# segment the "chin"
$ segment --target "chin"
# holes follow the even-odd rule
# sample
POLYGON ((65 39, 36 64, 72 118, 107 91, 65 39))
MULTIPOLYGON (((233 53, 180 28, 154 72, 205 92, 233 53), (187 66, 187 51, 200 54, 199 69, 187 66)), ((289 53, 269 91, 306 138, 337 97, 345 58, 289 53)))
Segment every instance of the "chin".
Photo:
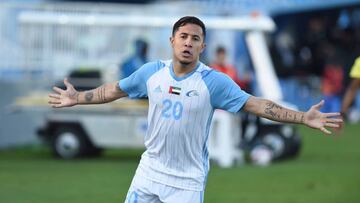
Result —
POLYGON ((180 64, 184 65, 188 65, 192 63, 192 61, 186 60, 180 60, 180 62, 179 60, 180 64))
POLYGON ((188 65, 194 62, 194 59, 192 58, 181 58, 180 57, 179 62, 184 65, 188 65))

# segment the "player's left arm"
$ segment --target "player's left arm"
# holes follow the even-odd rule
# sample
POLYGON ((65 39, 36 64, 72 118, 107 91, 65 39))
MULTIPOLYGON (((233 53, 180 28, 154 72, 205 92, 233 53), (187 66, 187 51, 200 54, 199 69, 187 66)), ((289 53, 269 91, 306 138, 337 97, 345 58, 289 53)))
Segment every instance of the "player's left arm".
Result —
POLYGON ((306 112, 296 111, 286 108, 275 103, 269 100, 251 96, 244 105, 244 110, 248 112, 256 114, 258 116, 266 118, 274 121, 290 123, 303 124, 314 129, 318 129, 327 134, 332 134, 326 127, 339 128, 341 123, 343 122, 341 118, 337 118, 341 113, 323 113, 318 110, 324 105, 324 101, 319 102, 318 104, 314 105, 306 112))

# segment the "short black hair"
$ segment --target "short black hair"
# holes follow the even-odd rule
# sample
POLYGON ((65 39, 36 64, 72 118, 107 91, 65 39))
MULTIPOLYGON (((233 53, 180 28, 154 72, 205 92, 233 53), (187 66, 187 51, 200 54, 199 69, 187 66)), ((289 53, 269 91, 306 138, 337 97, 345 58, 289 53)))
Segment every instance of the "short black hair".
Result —
POLYGON ((218 46, 220 47, 217 47, 216 52, 217 54, 222 53, 226 53, 226 49, 222 46, 218 46))
POLYGON ((205 39, 206 33, 206 29, 204 23, 198 18, 194 16, 185 16, 181 18, 173 25, 172 36, 175 36, 175 32, 179 29, 179 27, 185 26, 187 24, 195 24, 201 27, 203 32, 204 39, 205 39))

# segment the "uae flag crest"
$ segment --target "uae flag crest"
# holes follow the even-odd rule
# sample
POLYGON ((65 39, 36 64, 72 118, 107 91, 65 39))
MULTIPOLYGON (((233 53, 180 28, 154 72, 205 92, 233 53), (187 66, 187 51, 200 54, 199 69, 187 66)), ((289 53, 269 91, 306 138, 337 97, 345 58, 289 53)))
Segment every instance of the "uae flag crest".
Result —
POLYGON ((170 94, 180 95, 181 91, 181 88, 172 86, 170 86, 169 91, 170 94))

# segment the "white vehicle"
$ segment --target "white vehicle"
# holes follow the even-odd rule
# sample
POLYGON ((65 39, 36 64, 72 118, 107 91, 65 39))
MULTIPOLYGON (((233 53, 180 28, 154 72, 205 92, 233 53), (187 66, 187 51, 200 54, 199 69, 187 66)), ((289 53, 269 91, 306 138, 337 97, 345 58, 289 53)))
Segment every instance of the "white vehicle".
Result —
MULTIPOLYGON (((133 101, 126 99, 122 99, 109 104, 93 106, 80 106, 62 109, 53 109, 46 117, 46 123, 39 131, 39 135, 48 142, 56 155, 65 159, 69 159, 87 155, 99 154, 102 149, 128 147, 144 148, 143 139, 146 129, 147 101, 133 101)), ((221 112, 219 117, 215 114, 209 141, 210 158, 218 162, 220 166, 227 167, 231 166, 242 158, 240 147, 240 137, 252 143, 257 134, 261 133, 263 138, 267 138, 266 126, 272 126, 270 132, 271 138, 259 140, 267 141, 267 145, 275 151, 273 159, 281 157, 286 151, 286 139, 291 139, 296 133, 293 126, 280 124, 263 119, 257 120, 247 120, 246 126, 242 126, 235 118, 234 115, 221 112), (258 127, 263 125, 264 129, 258 127)), ((265 33, 275 30, 275 25, 271 18, 264 16, 247 16, 245 17, 201 17, 208 29, 215 29, 241 31, 245 33, 246 44, 249 50, 257 81, 262 97, 284 104, 279 83, 273 67, 265 39, 265 33)), ((68 25, 77 25, 82 23, 101 24, 106 26, 155 27, 171 27, 177 18, 149 16, 93 15, 80 14, 64 16, 63 14, 35 12, 23 12, 19 18, 22 23, 42 23, 63 24, 65 18, 68 25)), ((298 144, 294 154, 299 151, 298 144)))

